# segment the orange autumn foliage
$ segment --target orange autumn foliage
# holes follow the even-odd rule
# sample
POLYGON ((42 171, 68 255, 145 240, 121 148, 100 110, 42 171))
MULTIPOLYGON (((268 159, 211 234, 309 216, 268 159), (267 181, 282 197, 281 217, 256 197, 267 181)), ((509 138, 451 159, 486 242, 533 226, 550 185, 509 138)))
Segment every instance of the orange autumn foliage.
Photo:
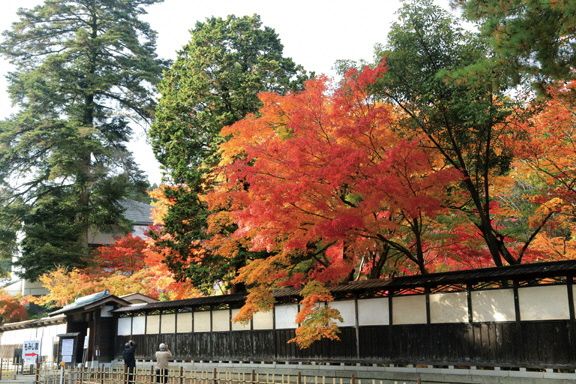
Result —
POLYGON ((130 275, 136 272, 144 267, 144 262, 146 242, 141 238, 130 233, 117 239, 112 245, 98 247, 96 259, 100 270, 107 273, 111 273, 118 272, 130 275))
MULTIPOLYGON (((251 115, 221 131, 228 139, 220 148, 222 161, 219 176, 214 178, 222 183, 204 198, 213 213, 208 219, 209 229, 215 235, 207 242, 214 252, 231 255, 242 244, 252 251, 266 253, 265 257, 252 260, 240 270, 235 282, 252 287, 244 310, 239 318, 244 319, 257 311, 259 299, 251 300, 252 295, 266 296, 262 290, 288 285, 299 288, 311 282, 331 286, 355 276, 380 277, 391 254, 424 270, 431 246, 426 237, 428 224, 432 218, 445 211, 446 188, 460 179, 460 174, 439 161, 437 156, 423 145, 425 138, 401 134, 395 130, 396 112, 391 105, 374 102, 369 90, 371 84, 387 69, 384 63, 373 69, 368 67, 359 72, 350 71, 341 85, 332 92, 325 78, 308 81, 303 92, 283 96, 269 93, 259 95, 263 105, 258 115, 251 115), (231 236, 219 236, 217 228, 233 223, 239 227, 231 236)), ((300 346, 307 345, 314 332, 321 337, 334 338, 334 313, 329 309, 304 305, 316 295, 311 291, 304 294, 302 320, 296 339, 300 346)))
POLYGON ((548 219, 542 231, 535 236, 531 249, 540 255, 537 260, 560 259, 576 259, 576 227, 574 223, 576 218, 576 112, 576 80, 549 89, 550 97, 536 114, 527 121, 519 125, 519 135, 521 139, 509 144, 514 147, 516 159, 514 164, 519 173, 530 176, 533 184, 539 187, 538 192, 529 198, 538 206, 529 219, 530 227, 537 227, 544 219, 548 219))
POLYGON ((72 302, 78 297, 105 290, 116 296, 139 293, 161 300, 174 300, 199 296, 199 292, 188 282, 177 282, 162 261, 164 257, 161 249, 155 248, 153 244, 148 244, 147 240, 128 234, 109 246, 100 247, 96 259, 96 266, 85 270, 74 269, 70 271, 63 268, 59 268, 40 277, 40 282, 49 291, 48 295, 29 299, 34 302, 40 304, 60 307, 72 302), (122 260, 124 254, 128 260, 122 260), (133 269, 134 264, 139 267, 133 269))
POLYGON ((25 306, 24 307, 25 302, 19 297, 15 297, 8 294, 4 292, 0 292, 0 324, 22 321, 27 319, 28 315, 25 306))
POLYGON ((551 99, 547 101, 541 112, 532 117, 527 123, 523 125, 524 140, 517 141, 515 147, 515 153, 517 161, 533 169, 545 183, 553 188, 552 194, 559 196, 576 206, 576 115, 575 111, 576 103, 576 80, 558 88, 550 90, 551 99))

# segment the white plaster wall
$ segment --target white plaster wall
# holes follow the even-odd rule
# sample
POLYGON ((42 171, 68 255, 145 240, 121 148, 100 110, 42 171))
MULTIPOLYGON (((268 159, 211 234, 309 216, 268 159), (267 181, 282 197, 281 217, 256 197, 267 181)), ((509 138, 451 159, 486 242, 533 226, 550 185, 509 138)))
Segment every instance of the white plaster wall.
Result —
POLYGON ((178 313, 177 316, 177 333, 190 333, 193 331, 192 324, 192 313, 190 312, 186 312, 184 313, 178 313))
POLYGON ((132 317, 126 317, 122 318, 118 318, 117 323, 117 334, 123 336, 131 335, 131 331, 132 317))
POLYGON ((146 334, 159 334, 160 332, 160 315, 147 315, 146 320, 146 334))
POLYGON ((40 281, 36 281, 22 280, 22 295, 33 295, 35 296, 46 295, 48 294, 48 290, 44 287, 40 281))
POLYGON ((342 301, 336 301, 328 303, 329 306, 339 311, 341 316, 343 320, 342 322, 336 322, 338 326, 346 327, 347 326, 356 326, 356 318, 355 320, 356 315, 355 304, 354 300, 344 300, 342 301))
POLYGON ((431 323, 457 323, 468 322, 468 313, 467 292, 450 292, 448 293, 437 293, 429 295, 430 305, 430 319, 431 323))
POLYGON ((526 287, 518 289, 520 312, 520 317, 521 321, 538 320, 569 319, 569 313, 567 285, 556 285, 554 286, 546 286, 526 287))
POLYGON ((175 333, 176 327, 176 314, 172 313, 170 314, 162 314, 161 317, 161 328, 160 333, 164 334, 168 334, 175 333))
POLYGON ((194 332, 211 332, 210 311, 200 311, 198 312, 194 312, 193 317, 194 315, 194 332))
POLYGON ((251 321, 245 322, 238 322, 233 320, 239 311, 239 309, 233 309, 232 312, 232 330, 235 331, 239 331, 250 330, 251 328, 251 321))
POLYGON ((389 325, 389 307, 388 298, 374 298, 372 299, 362 299, 358 300, 358 320, 360 326, 377 325, 389 325))
POLYGON ((471 292, 473 319, 474 322, 492 322, 515 321, 514 293, 512 289, 495 289, 493 290, 475 291, 471 292))
POLYGON ((142 335, 146 333, 146 329, 145 326, 146 322, 146 318, 143 314, 142 316, 137 316, 133 317, 132 324, 132 334, 135 335, 142 335))
POLYGON ((24 281, 22 280, 16 280, 11 283, 3 288, 4 291, 8 294, 12 296, 22 295, 24 281))
POLYGON ((53 356, 53 348, 54 344, 57 344, 59 339, 57 335, 66 333, 67 324, 63 323, 65 324, 60 324, 47 326, 41 328, 41 350, 40 352, 46 361, 55 361, 57 358, 57 356, 53 356))
POLYGON ((392 297, 393 324, 419 324, 426 323, 426 301, 424 295, 415 295, 411 296, 400 296, 392 297))
POLYGON ((273 311, 268 311, 266 312, 258 312, 254 314, 253 319, 253 329, 258 330, 269 330, 274 329, 273 327, 274 323, 273 318, 273 311))
POLYGON ((227 309, 225 310, 216 310, 212 312, 212 331, 217 332, 230 331, 230 313, 227 309))
POLYGON ((282 305, 276 305, 274 309, 275 311, 275 325, 276 329, 294 329, 298 327, 298 325, 295 321, 295 318, 298 312, 298 308, 297 304, 286 304, 282 305))
POLYGON ((0 341, 2 345, 17 345, 22 344, 26 341, 30 340, 34 340, 38 338, 37 332, 37 328, 25 328, 27 329, 8 330, 10 331, 3 332, 0 341))

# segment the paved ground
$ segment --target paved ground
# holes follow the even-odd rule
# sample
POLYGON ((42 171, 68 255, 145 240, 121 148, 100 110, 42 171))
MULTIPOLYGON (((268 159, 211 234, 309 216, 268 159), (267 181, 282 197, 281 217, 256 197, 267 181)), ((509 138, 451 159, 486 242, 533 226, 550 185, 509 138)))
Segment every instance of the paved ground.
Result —
POLYGON ((35 376, 33 375, 17 375, 15 379, 13 376, 5 377, 4 376, 0 382, 0 383, 5 384, 29 384, 34 383, 35 376))

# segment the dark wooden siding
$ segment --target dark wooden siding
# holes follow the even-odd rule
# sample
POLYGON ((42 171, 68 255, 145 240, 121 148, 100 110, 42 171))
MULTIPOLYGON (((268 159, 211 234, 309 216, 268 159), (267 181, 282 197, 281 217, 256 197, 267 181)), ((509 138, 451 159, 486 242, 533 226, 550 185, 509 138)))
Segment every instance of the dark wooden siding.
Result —
POLYGON ((252 331, 233 331, 231 337, 230 360, 239 361, 248 361, 252 358, 253 354, 252 339, 252 331))
POLYGON ((93 330, 94 334, 94 346, 98 346, 100 353, 100 358, 104 361, 109 361, 115 355, 115 351, 113 349, 113 344, 109 342, 113 339, 116 332, 116 319, 109 317, 98 317, 96 324, 97 329, 93 330))
POLYGON ((117 338, 118 354, 122 351, 122 345, 130 338, 137 342, 136 354, 139 359, 153 359, 159 343, 163 342, 169 345, 177 360, 232 361, 318 361, 414 364, 495 366, 508 367, 576 367, 576 344, 569 320, 483 323, 428 324, 379 326, 363 326, 358 328, 359 356, 356 347, 356 329, 352 327, 341 327, 341 341, 322 340, 303 350, 288 341, 295 336, 294 330, 289 329, 262 331, 258 330, 203 333, 122 336, 117 338))

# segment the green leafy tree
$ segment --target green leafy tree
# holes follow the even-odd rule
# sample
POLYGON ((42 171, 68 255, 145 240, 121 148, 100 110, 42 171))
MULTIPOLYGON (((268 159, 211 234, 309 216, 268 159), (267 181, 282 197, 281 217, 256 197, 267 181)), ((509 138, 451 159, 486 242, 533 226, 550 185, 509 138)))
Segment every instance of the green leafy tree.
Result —
MULTIPOLYGON (((386 51, 379 53, 388 60, 389 70, 380 85, 379 93, 399 106, 407 116, 403 123, 408 128, 420 130, 427 136, 444 158, 447 164, 459 170, 463 174, 462 189, 465 195, 458 208, 466 214, 484 240, 487 250, 495 265, 517 264, 522 256, 515 254, 508 248, 506 236, 493 222, 493 198, 491 194, 492 178, 508 172, 512 155, 502 139, 509 133, 508 118, 513 109, 504 93, 508 84, 502 68, 487 56, 488 47, 477 34, 464 31, 449 14, 429 1, 419 1, 406 4, 401 10, 399 20, 392 28, 388 38, 389 44, 386 51)), ((530 241, 531 237, 527 236, 525 241, 530 241)))
POLYGON ((232 124, 250 113, 255 113, 261 105, 257 93, 264 91, 285 92, 301 89, 304 80, 307 76, 304 70, 290 59, 283 56, 283 46, 274 30, 263 26, 258 15, 241 17, 229 16, 225 19, 213 17, 198 23, 191 32, 191 40, 179 53, 177 59, 165 74, 159 86, 161 96, 149 135, 156 155, 175 185, 187 185, 179 190, 165 189, 174 202, 164 219, 164 231, 171 236, 161 243, 177 251, 173 256, 166 259, 168 264, 176 273, 184 265, 190 265, 185 273, 198 287, 212 287, 215 280, 225 280, 225 276, 243 264, 246 253, 241 251, 236 260, 227 260, 211 255, 191 264, 187 261, 197 241, 206 237, 205 231, 207 214, 205 204, 198 199, 198 195, 205 193, 210 183, 208 176, 211 168, 219 162, 216 150, 222 138, 218 135, 222 127, 232 124))
POLYGON ((225 19, 213 17, 198 23, 191 32, 191 40, 179 53, 177 59, 165 74, 159 86, 161 97, 156 111, 155 120, 149 132, 153 147, 159 160, 166 168, 175 183, 187 183, 196 179, 199 168, 213 157, 219 140, 218 134, 221 128, 241 119, 247 114, 256 112, 261 104, 256 95, 263 90, 283 93, 288 90, 300 88, 305 75, 302 69, 289 58, 282 57, 283 47, 274 29, 262 26, 259 15, 240 17, 230 16, 225 19))
POLYGON ((4 212, 18 200, 25 207, 11 220, 23 223, 23 254, 19 261, 25 277, 33 279, 59 264, 68 267, 83 265, 90 259, 88 243, 90 230, 124 225, 119 200, 131 193, 142 192, 148 184, 125 146, 131 135, 130 121, 146 121, 154 107, 153 87, 159 79, 162 66, 155 53, 155 33, 139 17, 145 13, 144 7, 159 0, 47 0, 31 10, 19 9, 19 19, 3 36, 0 51, 16 68, 9 76, 9 91, 13 101, 18 107, 18 112, 0 125, 0 178, 3 185, 2 208, 4 212))
POLYGON ((550 78, 558 78, 562 79, 573 78, 576 65, 576 3, 572 1, 546 1, 512 0, 505 1, 493 0, 454 0, 453 3, 463 9, 465 18, 480 23, 481 32, 488 37, 496 59, 505 65, 518 83, 526 74, 531 79, 541 83, 550 78))

